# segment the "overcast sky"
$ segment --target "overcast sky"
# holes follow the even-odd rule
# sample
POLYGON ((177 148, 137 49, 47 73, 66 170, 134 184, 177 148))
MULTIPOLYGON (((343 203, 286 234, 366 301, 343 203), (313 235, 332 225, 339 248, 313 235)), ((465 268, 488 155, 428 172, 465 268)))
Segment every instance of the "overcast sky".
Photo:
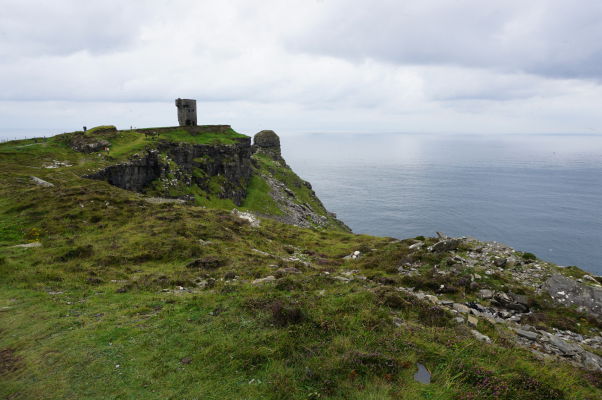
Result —
POLYGON ((226 0, 146 0, 142 1, 0 0, 0 136, 9 137, 76 130, 83 125, 115 124, 120 128, 176 125, 175 97, 197 98, 199 124, 228 123, 241 132, 250 133, 269 128, 282 133, 315 132, 506 133, 602 133, 602 0, 297 0, 230 1, 226 0))

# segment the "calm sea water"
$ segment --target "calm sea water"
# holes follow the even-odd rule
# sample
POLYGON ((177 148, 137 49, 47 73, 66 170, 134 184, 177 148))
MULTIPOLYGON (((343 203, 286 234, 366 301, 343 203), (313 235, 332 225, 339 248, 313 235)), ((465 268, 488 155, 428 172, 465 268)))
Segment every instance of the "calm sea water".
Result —
POLYGON ((312 134, 308 135, 282 135, 283 155, 298 174, 310 182, 328 209, 334 212, 356 232, 401 238, 434 234, 439 231, 456 236, 472 236, 482 240, 493 240, 505 243, 519 250, 533 252, 541 258, 563 265, 575 265, 602 276, 602 136, 572 135, 528 135, 522 136, 374 135, 312 134))

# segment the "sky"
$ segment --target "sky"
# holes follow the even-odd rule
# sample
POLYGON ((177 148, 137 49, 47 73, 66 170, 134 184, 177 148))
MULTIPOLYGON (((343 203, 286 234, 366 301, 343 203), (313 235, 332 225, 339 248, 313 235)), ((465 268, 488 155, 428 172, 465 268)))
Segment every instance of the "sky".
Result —
POLYGON ((199 124, 231 124, 238 132, 252 134, 264 128, 287 134, 309 132, 366 133, 591 134, 602 134, 602 2, 598 0, 266 0, 258 1, 94 0, 0 0, 0 139, 46 135, 112 123, 121 128, 177 125, 175 98, 197 98, 199 124))

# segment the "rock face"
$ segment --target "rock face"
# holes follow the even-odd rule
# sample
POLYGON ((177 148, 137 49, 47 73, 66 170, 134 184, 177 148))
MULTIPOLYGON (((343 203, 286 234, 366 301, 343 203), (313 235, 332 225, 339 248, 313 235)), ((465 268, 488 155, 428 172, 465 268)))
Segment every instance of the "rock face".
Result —
POLYGON ((163 142, 159 144, 158 149, 161 153, 166 153, 171 160, 186 174, 191 176, 191 184, 197 184, 202 190, 210 190, 211 178, 219 178, 221 189, 220 197, 230 199, 239 206, 245 198, 248 184, 252 173, 251 164, 251 147, 250 138, 242 138, 237 140, 237 144, 225 145, 195 145, 184 143, 163 142))
MULTIPOLYGON (((253 175, 261 178, 266 183, 269 195, 277 205, 277 213, 270 209, 264 215, 260 210, 258 215, 275 219, 285 223, 305 227, 332 227, 350 232, 347 226, 326 210, 309 183, 299 178, 290 168, 281 156, 280 139, 274 131, 265 130, 255 134, 253 146, 249 137, 239 137, 234 139, 232 144, 219 143, 197 144, 180 141, 163 140, 155 141, 152 149, 133 156, 126 162, 112 165, 84 177, 105 181, 120 188, 147 194, 164 202, 169 198, 190 201, 197 196, 218 197, 222 199, 230 199, 236 206, 241 206, 247 196, 247 191, 253 175)), ((208 129, 212 133, 231 130, 230 126, 200 126, 185 128, 192 134, 201 134, 208 129)), ((153 134, 171 128, 155 128, 147 130, 153 134)))
MULTIPOLYGON (((128 190, 143 192, 154 182, 158 179, 162 179, 167 188, 180 183, 187 186, 195 184, 204 190, 212 190, 212 181, 219 180, 220 193, 218 197, 230 199, 239 206, 246 195, 246 190, 251 174, 251 151, 250 138, 242 138, 237 140, 237 144, 219 145, 200 145, 184 143, 159 142, 155 149, 147 151, 144 155, 133 157, 127 162, 110 166, 96 173, 86 176, 87 178, 104 180, 115 186, 128 190)), ((168 193, 164 193, 165 197, 170 197, 168 193)))
POLYGON ((270 175, 265 174, 261 176, 270 187, 270 195, 276 202, 284 213, 284 215, 275 218, 285 223, 305 227, 312 227, 314 224, 319 226, 327 222, 326 217, 319 214, 307 203, 300 203, 296 198, 294 193, 282 182, 270 175))
POLYGON ((460 238, 453 238, 451 239, 445 239, 438 242, 433 245, 429 250, 433 252, 444 252, 454 250, 461 244, 463 240, 460 238))
POLYGON ((103 139, 88 138, 83 135, 75 135, 71 142, 71 147, 76 151, 83 153, 88 153, 97 152, 109 147, 111 143, 103 139))
POLYGON ((493 295, 493 299, 492 303, 500 307, 508 309, 517 311, 521 313, 529 312, 528 300, 525 296, 517 295, 509 295, 505 293, 501 292, 497 292, 493 295))
POLYGON ((68 145, 75 151, 83 153, 89 153, 101 151, 110 147, 110 142, 102 138, 100 138, 96 135, 105 135, 109 136, 117 132, 116 126, 107 125, 109 126, 100 126, 92 129, 87 132, 76 132, 68 136, 68 145))
POLYGON ((84 177, 93 179, 106 180, 111 184, 123 189, 141 192, 146 186, 156 179, 160 177, 164 167, 161 163, 157 151, 149 151, 146 155, 142 156, 134 157, 128 162, 110 166, 96 173, 84 177))
POLYGON ((336 215, 328 212, 313 190, 310 183, 299 178, 290 168, 282 156, 279 137, 273 130, 263 130, 255 135, 252 150, 256 156, 266 156, 276 162, 277 168, 259 168, 261 161, 258 157, 254 157, 255 165, 254 174, 259 175, 270 188, 270 194, 283 214, 271 217, 288 224, 304 227, 326 227, 334 221, 338 228, 347 231, 352 231, 344 223, 336 219, 336 215), (302 191, 303 195, 298 194, 302 191))
POLYGON ((274 131, 270 130, 263 130, 258 133, 254 136, 254 140, 253 151, 258 153, 262 153, 268 155, 273 158, 283 161, 281 154, 280 140, 278 135, 274 131))
POLYGON ((554 274, 545 282, 544 287, 550 296, 556 301, 566 306, 574 306, 583 311, 602 320, 602 288, 589 286, 578 282, 572 279, 559 274, 554 274))

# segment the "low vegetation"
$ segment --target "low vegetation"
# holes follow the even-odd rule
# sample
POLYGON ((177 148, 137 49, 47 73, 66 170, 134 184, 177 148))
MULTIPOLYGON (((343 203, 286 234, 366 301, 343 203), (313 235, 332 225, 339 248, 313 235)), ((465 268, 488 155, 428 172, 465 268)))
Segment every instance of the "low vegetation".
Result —
MULTIPOLYGON (((490 345, 477 340, 466 325, 456 323, 450 313, 395 288, 408 285, 434 291, 444 282, 450 289, 438 296, 474 298, 475 290, 461 271, 441 281, 432 269, 454 269, 448 254, 427 252, 435 238, 398 240, 323 229, 305 229, 262 218, 256 227, 218 204, 150 204, 140 195, 80 176, 143 148, 148 143, 162 138, 185 141, 178 130, 154 139, 132 130, 106 134, 112 145, 109 155, 77 153, 69 149, 62 137, 1 143, 0 149, 0 397, 15 399, 195 398, 216 399, 593 399, 602 397, 601 376, 563 362, 543 361, 508 341, 508 331, 491 324, 480 324, 478 329, 493 339, 490 345), (419 361, 432 373, 432 384, 422 384, 412 379, 419 361), (397 268, 406 263, 419 265, 418 276, 401 276, 397 268), (53 187, 36 186, 29 176, 35 176, 52 183, 53 187), (13 247, 28 242, 40 243, 41 247, 13 247), (344 258, 356 251, 362 254, 360 259, 344 258), (409 247, 424 240, 423 248, 416 250, 409 247)), ((266 196, 267 182, 256 176, 251 181, 243 208, 265 214, 278 214, 277 205, 266 196)), ((297 198, 317 208, 307 186, 298 186, 294 174, 260 157, 257 168, 291 184, 297 198)), ((547 327, 563 320, 561 312, 542 303, 533 323, 547 327)), ((514 284, 509 275, 501 274, 485 278, 499 288, 514 284)), ((584 329, 599 329, 598 322, 592 319, 584 329)))

